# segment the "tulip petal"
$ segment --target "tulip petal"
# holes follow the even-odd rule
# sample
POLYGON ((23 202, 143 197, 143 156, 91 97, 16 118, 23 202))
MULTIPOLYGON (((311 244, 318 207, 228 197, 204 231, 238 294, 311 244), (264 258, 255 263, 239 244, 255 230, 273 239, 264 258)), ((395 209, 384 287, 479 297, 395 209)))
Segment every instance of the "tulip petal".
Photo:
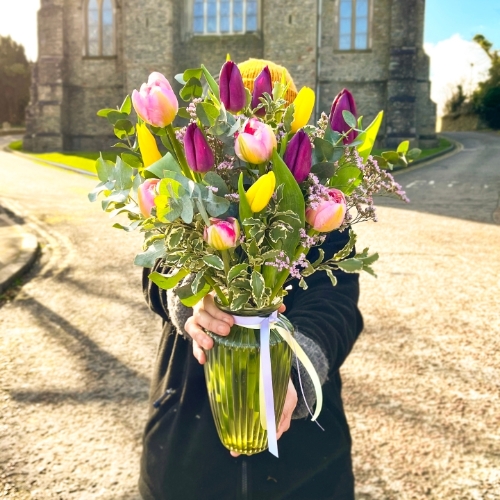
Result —
POLYGON ((302 87, 293 103, 294 105, 294 119, 291 125, 291 131, 294 133, 304 126, 308 123, 314 108, 315 100, 315 93, 310 87, 302 87))

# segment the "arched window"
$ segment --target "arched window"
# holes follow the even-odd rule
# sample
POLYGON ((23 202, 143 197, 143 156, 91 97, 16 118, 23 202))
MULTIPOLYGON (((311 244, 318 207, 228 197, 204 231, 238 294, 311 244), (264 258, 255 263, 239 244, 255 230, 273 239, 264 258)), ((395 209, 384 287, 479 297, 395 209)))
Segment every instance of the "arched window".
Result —
POLYGON ((339 0, 338 29, 338 50, 365 50, 369 48, 370 9, 370 0, 339 0))
POLYGON ((114 0, 86 0, 86 24, 85 28, 86 32, 86 47, 85 54, 92 57, 111 56, 115 55, 115 15, 114 0))
POLYGON ((193 0, 193 19, 192 30, 195 35, 226 34, 240 34, 257 31, 259 23, 259 0, 193 0))

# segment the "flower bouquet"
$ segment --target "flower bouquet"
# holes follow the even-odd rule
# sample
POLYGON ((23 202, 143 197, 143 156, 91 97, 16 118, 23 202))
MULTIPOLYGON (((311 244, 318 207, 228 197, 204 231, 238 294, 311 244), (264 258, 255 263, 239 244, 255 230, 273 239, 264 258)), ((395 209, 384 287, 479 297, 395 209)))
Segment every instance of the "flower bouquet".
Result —
POLYGON ((159 258, 171 270, 166 274, 151 271, 149 278, 162 289, 174 289, 184 305, 193 306, 209 293, 214 293, 219 307, 235 316, 235 324, 227 338, 212 335, 215 345, 207 354, 205 373, 212 411, 221 442, 230 450, 251 454, 268 448, 277 456, 276 427, 283 409, 293 352, 310 373, 318 395, 313 421, 322 409, 321 385, 313 367, 293 337, 293 329, 284 316, 277 313, 289 280, 297 280, 298 286, 307 288, 306 278, 316 272, 325 272, 335 286, 334 271, 374 273, 371 267, 378 254, 354 253, 356 237, 351 225, 375 218, 373 195, 382 191, 406 198, 388 171, 395 164, 405 164, 420 152, 408 149, 408 141, 379 157, 370 156, 382 118, 382 111, 365 130, 351 94, 345 89, 335 99, 329 116, 323 113, 316 125, 308 125, 314 107, 315 93, 305 86, 298 93, 286 69, 270 63, 259 66, 259 60, 250 60, 239 66, 227 59, 221 70, 217 81, 203 65, 175 77, 182 85, 179 96, 189 104, 181 108, 168 80, 159 73, 151 73, 147 83, 127 97, 119 109, 105 109, 97 112, 112 124, 119 141, 114 147, 123 150, 114 163, 99 157, 96 166, 100 182, 88 197, 93 201, 102 193, 102 208, 113 216, 125 213, 130 223, 113 225, 128 232, 137 229, 144 233, 144 249, 134 258, 137 265, 151 268, 159 258), (314 262, 308 261, 308 249, 322 244, 328 232, 349 230, 349 243, 340 251, 326 260, 322 249, 314 262), (135 123, 131 120, 132 106, 138 115, 135 123), (186 124, 173 127, 175 118, 186 124))

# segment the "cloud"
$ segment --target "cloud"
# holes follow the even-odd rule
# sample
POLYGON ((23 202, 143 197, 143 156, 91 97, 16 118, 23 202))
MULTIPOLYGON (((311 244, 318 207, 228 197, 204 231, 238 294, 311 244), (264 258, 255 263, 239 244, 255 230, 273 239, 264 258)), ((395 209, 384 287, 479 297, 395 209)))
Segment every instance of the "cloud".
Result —
POLYGON ((459 34, 455 34, 449 38, 434 44, 424 44, 424 49, 430 58, 431 99, 438 104, 438 115, 442 115, 444 105, 459 84, 463 86, 465 94, 470 94, 476 88, 478 83, 485 80, 488 75, 488 70, 491 64, 490 60, 483 50, 474 42, 465 40, 459 34))
POLYGON ((37 59, 37 54, 38 50, 37 43, 37 12, 40 6, 40 0, 18 0, 9 2, 0 0, 0 35, 5 36, 9 36, 18 43, 24 45, 27 58, 33 61, 37 59))

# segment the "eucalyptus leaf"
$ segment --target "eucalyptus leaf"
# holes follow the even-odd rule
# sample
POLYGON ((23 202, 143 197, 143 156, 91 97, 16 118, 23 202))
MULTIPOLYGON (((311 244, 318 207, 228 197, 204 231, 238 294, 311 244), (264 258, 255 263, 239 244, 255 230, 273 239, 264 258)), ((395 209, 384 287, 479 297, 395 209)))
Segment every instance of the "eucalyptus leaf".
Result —
POLYGON ((180 216, 184 223, 189 224, 193 221, 194 211, 193 203, 191 199, 188 195, 186 195, 181 198, 182 210, 180 216))
POLYGON ((222 197, 229 193, 229 190, 224 180, 216 173, 212 171, 208 171, 204 177, 204 181, 209 185, 217 188, 217 195, 222 197))
POLYGON ((184 87, 180 90, 179 94, 181 98, 185 101, 189 101, 194 98, 198 98, 202 96, 203 92, 203 88, 200 79, 192 77, 187 82, 184 87))
POLYGON ((196 112, 198 117, 202 124, 208 127, 212 127, 216 122, 219 115, 219 111, 214 105, 207 102, 202 102, 197 104, 196 108, 196 112))
POLYGON ((213 94, 218 101, 220 99, 219 90, 219 86, 206 67, 205 67, 202 63, 201 68, 209 86, 213 94))
POLYGON ((352 128, 356 128, 357 124, 357 120, 355 116, 349 111, 347 110, 343 110, 342 113, 344 119, 348 126, 352 128))
POLYGON ((145 169, 143 173, 145 178, 163 178, 166 171, 175 172, 181 175, 182 171, 179 165, 173 156, 169 151, 168 153, 157 161, 145 169))
POLYGON ((128 153, 123 153, 122 152, 121 157, 127 164, 135 169, 140 169, 143 165, 140 159, 136 156, 132 154, 128 153))
POLYGON ((153 267, 157 259, 162 258, 166 255, 166 250, 163 239, 156 241, 143 252, 137 255, 134 260, 134 264, 138 266, 144 267, 151 268, 153 267))
POLYGON ((321 162, 313 165, 311 169, 311 173, 315 174, 319 179, 328 179, 334 175, 336 168, 335 164, 330 162, 321 162))
POLYGON ((333 177, 332 176, 329 182, 329 185, 338 189, 342 191, 348 195, 352 193, 356 187, 360 184, 361 180, 361 171, 357 167, 351 166, 346 166, 338 169, 333 177))
POLYGON ((329 142, 316 136, 314 140, 314 144, 315 148, 314 147, 313 154, 315 159, 315 163, 330 162, 334 155, 334 146, 329 142))
POLYGON ((115 164, 109 160, 105 160, 102 156, 102 152, 99 157, 96 161, 95 167, 97 172, 98 177, 102 182, 106 182, 112 178, 112 174, 114 167, 115 169, 115 164))

